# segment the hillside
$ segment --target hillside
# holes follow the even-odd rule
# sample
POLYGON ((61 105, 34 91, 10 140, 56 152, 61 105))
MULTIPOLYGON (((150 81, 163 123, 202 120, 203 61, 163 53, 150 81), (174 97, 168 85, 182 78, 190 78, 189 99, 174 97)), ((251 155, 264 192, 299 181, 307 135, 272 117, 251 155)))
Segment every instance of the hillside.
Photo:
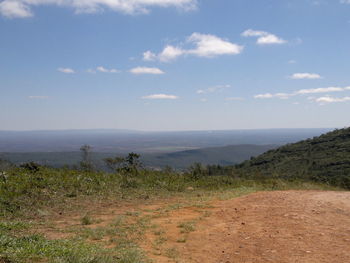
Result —
POLYGON ((238 165, 239 171, 252 176, 276 176, 284 178, 301 178, 314 180, 350 188, 350 128, 346 128, 333 131, 312 139, 305 140, 294 144, 289 144, 267 152, 257 157, 238 165))

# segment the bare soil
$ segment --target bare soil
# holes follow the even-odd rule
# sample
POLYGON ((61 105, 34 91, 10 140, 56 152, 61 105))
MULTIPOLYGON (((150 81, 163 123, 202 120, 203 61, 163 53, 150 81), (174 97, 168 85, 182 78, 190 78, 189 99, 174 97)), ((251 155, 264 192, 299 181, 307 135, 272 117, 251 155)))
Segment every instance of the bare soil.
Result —
MULTIPOLYGON (((88 227, 92 228, 104 226, 117 215, 131 209, 135 211, 141 211, 150 218, 153 226, 148 229, 140 242, 140 246, 153 261, 161 263, 169 262, 200 263, 303 263, 350 263, 350 192, 298 191, 278 191, 274 192, 260 192, 229 200, 222 201, 218 200, 198 205, 194 204, 171 209, 164 209, 172 204, 178 203, 178 200, 168 200, 164 203, 158 202, 125 207, 121 204, 108 206, 90 213, 93 217, 99 219, 99 223, 88 227)), ((79 215, 71 218, 62 218, 52 223, 55 227, 48 229, 41 229, 49 238, 61 238, 65 236, 60 230, 71 225, 79 225, 79 215)))
MULTIPOLYGON (((309 192, 289 191, 287 192, 262 192, 227 201, 216 201, 211 216, 197 225, 197 230, 191 234, 185 244, 177 245, 182 262, 199 262, 203 263, 210 262, 241 263, 288 262, 308 263, 335 262, 350 262, 350 192, 309 192)), ((191 215, 191 211, 178 211, 173 214, 174 218, 191 215)), ((170 235, 177 235, 176 231, 169 226, 170 235)), ((155 262, 168 262, 161 259, 155 262)))

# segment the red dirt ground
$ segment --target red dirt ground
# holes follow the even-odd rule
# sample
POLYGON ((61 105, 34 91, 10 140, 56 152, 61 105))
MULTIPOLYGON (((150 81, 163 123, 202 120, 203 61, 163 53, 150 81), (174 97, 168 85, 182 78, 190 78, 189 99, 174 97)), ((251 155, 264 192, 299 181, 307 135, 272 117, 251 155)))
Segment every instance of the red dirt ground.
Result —
MULTIPOLYGON (((214 208, 205 210, 211 210, 212 215, 198 222, 195 231, 189 234, 186 243, 175 243, 179 236, 179 230, 176 226, 178 221, 197 217, 195 208, 178 210, 173 213, 167 218, 160 219, 157 223, 161 223, 167 231, 168 239, 166 246, 175 247, 178 252, 177 262, 224 263, 263 263, 267 262, 282 263, 346 263, 350 262, 350 192, 293 191, 284 192, 261 192, 227 201, 217 201, 213 203, 214 208)), ((162 256, 151 256, 157 262, 175 262, 162 256)))

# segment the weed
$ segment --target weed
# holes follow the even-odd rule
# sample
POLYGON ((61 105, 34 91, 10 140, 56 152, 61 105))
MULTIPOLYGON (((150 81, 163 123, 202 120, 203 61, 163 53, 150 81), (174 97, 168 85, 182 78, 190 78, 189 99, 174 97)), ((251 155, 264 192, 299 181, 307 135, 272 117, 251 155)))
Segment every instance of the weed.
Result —
POLYGON ((165 256, 167 256, 169 258, 174 259, 174 260, 178 258, 180 254, 179 253, 176 248, 167 248, 165 252, 165 256))
POLYGON ((187 239, 186 237, 181 237, 176 241, 179 243, 186 243, 187 239))
POLYGON ((81 218, 81 224, 84 225, 90 225, 94 223, 93 219, 88 215, 85 215, 85 216, 81 218))
POLYGON ((193 221, 185 221, 187 222, 183 222, 178 225, 178 228, 181 228, 181 233, 187 233, 195 231, 195 224, 197 224, 193 221))

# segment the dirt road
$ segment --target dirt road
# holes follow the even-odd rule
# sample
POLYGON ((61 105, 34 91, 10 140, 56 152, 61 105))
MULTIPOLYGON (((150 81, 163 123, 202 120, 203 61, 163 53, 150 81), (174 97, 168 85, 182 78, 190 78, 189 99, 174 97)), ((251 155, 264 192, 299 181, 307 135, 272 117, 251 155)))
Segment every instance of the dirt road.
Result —
MULTIPOLYGON (((143 245, 155 262, 165 262, 236 263, 263 263, 267 262, 282 263, 323 263, 350 263, 350 192, 292 191, 286 192, 262 192, 226 201, 215 201, 212 208, 185 208, 174 211, 167 216, 156 219, 156 223, 165 230, 166 240, 163 244, 163 250, 168 252, 157 255, 150 246, 143 245), (186 221, 192 223, 194 227, 186 233, 179 223, 186 221)), ((148 235, 148 244, 154 243, 155 236, 148 235)))

